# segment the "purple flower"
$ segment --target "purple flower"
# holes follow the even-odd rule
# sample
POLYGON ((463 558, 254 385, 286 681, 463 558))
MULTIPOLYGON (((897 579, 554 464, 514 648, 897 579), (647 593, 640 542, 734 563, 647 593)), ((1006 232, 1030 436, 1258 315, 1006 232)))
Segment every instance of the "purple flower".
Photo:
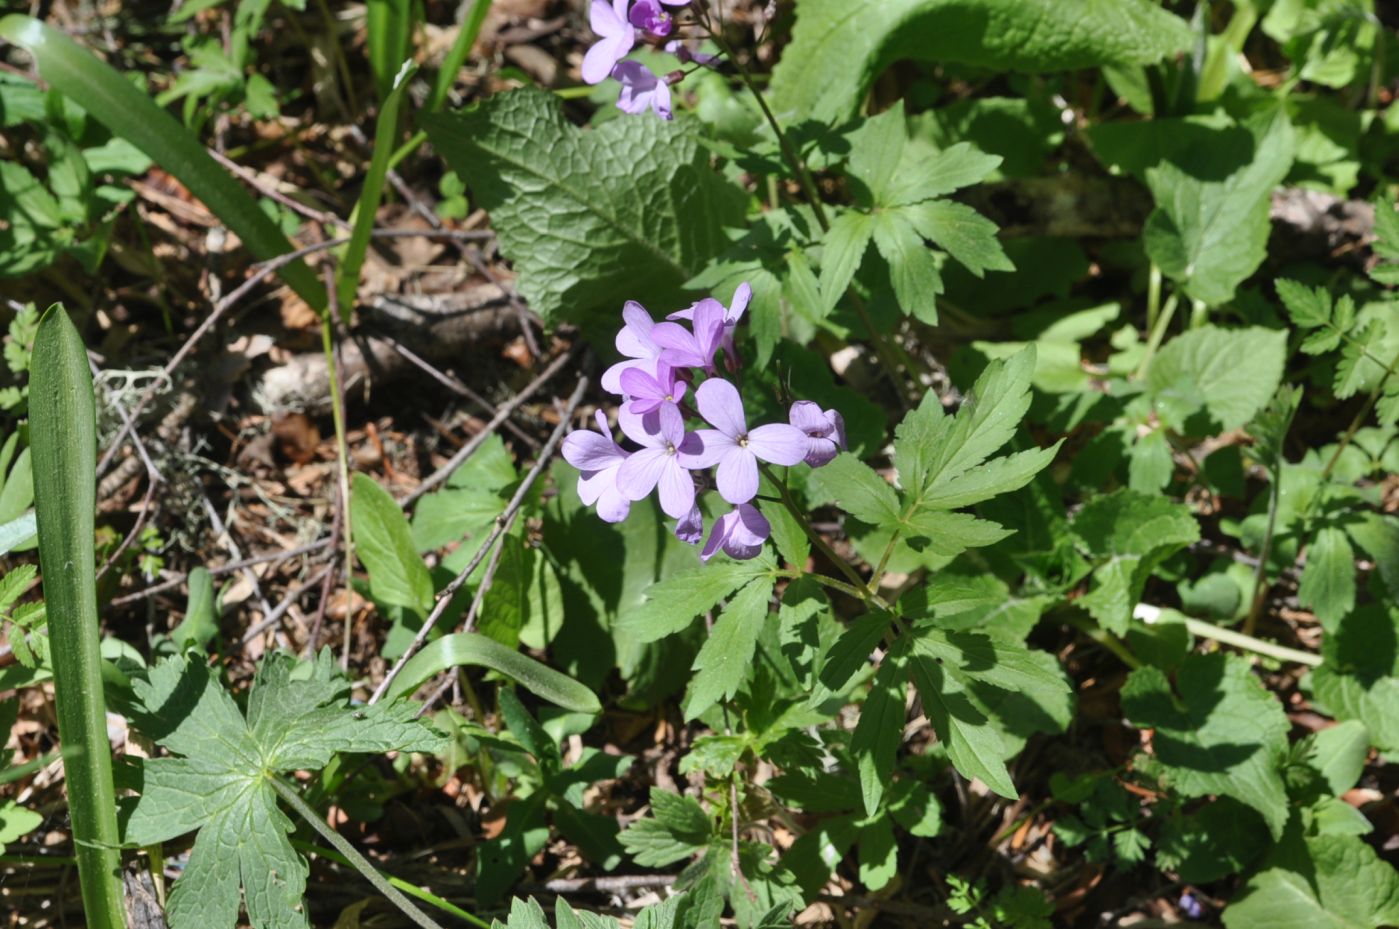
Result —
POLYGON ((629 114, 637 115, 651 108, 661 119, 670 120, 673 116, 669 83, 635 60, 618 61, 612 69, 611 75, 622 84, 617 104, 618 108, 629 114))
POLYGON ((631 367, 621 372, 620 383, 623 393, 630 401, 627 408, 634 414, 650 413, 664 404, 675 405, 685 395, 687 384, 678 378, 673 367, 664 360, 657 360, 656 373, 652 374, 641 367, 631 367))
POLYGON ((759 553, 770 534, 770 523, 752 504, 742 503, 717 520, 701 552, 701 560, 708 561, 720 548, 734 559, 745 560, 754 557, 759 553))
POLYGON ((676 406, 667 404, 643 418, 623 408, 618 415, 619 423, 624 433, 644 448, 631 454, 617 471, 617 486, 622 495, 632 501, 642 500, 659 485, 659 497, 662 509, 668 516, 679 519, 688 515, 694 505, 695 491, 693 479, 688 469, 696 467, 693 456, 699 451, 699 443, 694 434, 685 432, 683 419, 676 406))
MULTIPOLYGON (((748 307, 752 296, 752 287, 746 282, 741 282, 736 289, 729 307, 723 309, 722 317, 723 323, 721 345, 725 352, 731 370, 735 370, 737 358, 734 337, 738 323, 748 307)), ((701 303, 718 303, 709 297, 688 308, 669 314, 666 320, 692 320, 695 312, 701 303)))
POLYGON ((583 503, 590 506, 596 503, 599 517, 605 521, 613 523, 623 520, 629 514, 630 502, 619 490, 617 481, 619 470, 630 454, 614 442, 605 415, 600 409, 595 415, 601 435, 588 430, 575 431, 566 436, 562 444, 562 455, 568 463, 580 471, 578 493, 583 503))
POLYGON ((846 448, 845 426, 842 415, 834 409, 822 411, 818 404, 810 401, 797 401, 790 406, 789 417, 790 424, 799 429, 807 436, 808 444, 804 462, 812 467, 822 467, 834 459, 838 452, 846 448))
POLYGON ((1181 909, 1190 920, 1198 920, 1204 915, 1205 911, 1204 907, 1200 901, 1194 894, 1189 891, 1184 891, 1179 898, 1179 904, 1181 909))
POLYGON ((632 48, 635 42, 635 29, 628 19, 627 11, 628 0, 592 0, 590 11, 590 23, 592 30, 601 37, 586 53, 582 66, 582 77, 588 84, 598 84, 607 78, 618 64, 632 48))
POLYGON ((690 544, 697 544, 703 536, 703 521, 701 512, 698 505, 694 505, 686 516, 680 518, 677 522, 675 533, 677 539, 690 544))
POLYGON ((645 372, 654 371, 656 361, 664 349, 654 341, 652 334, 656 324, 644 307, 635 301, 627 301, 623 310, 624 326, 618 333, 615 340, 617 351, 628 359, 611 366, 601 377, 601 386, 612 394, 626 395, 620 383, 621 375, 628 369, 637 368, 645 372))
POLYGON ((692 50, 678 40, 670 40, 664 46, 665 51, 676 56, 681 62, 686 64, 693 62, 707 66, 719 60, 719 56, 692 50))
POLYGON ((673 26, 673 18, 670 13, 663 8, 658 0, 637 0, 630 12, 629 20, 632 25, 658 37, 663 37, 669 35, 673 26))
POLYGON ((789 424, 767 424, 748 430, 740 396, 731 383, 712 377, 696 389, 696 403, 703 418, 717 428, 697 430, 694 435, 702 446, 690 467, 717 466, 715 477, 717 488, 724 500, 736 505, 749 502, 758 491, 758 460, 791 467, 801 461, 808 451, 808 437, 799 429, 789 424))
POLYGON ((652 339, 663 349, 661 359, 678 367, 696 367, 712 373, 714 355, 721 343, 724 330, 724 307, 717 300, 705 299, 695 304, 691 312, 691 330, 675 322, 657 323, 652 331, 652 339))

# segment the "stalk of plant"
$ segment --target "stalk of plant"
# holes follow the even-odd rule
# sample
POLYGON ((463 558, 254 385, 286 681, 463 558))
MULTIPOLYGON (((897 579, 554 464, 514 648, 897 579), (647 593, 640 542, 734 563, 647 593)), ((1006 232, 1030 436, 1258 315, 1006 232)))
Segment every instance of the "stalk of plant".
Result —
POLYGON ((31 435, 40 559, 52 647, 55 700, 75 850, 87 925, 109 929, 125 926, 118 829, 101 666, 95 572, 96 425, 91 376, 82 339, 60 305, 48 309, 36 335, 30 392, 31 435))

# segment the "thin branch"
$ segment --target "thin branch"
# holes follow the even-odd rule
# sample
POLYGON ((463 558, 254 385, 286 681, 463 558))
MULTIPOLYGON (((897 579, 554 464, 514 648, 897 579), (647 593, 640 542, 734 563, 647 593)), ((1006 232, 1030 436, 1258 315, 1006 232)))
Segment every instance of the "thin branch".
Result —
MULTIPOLYGON (((314 542, 291 549, 252 557, 208 569, 210 574, 216 576, 241 570, 248 567, 271 562, 275 565, 298 556, 315 552, 327 546, 332 541, 330 537, 325 537, 314 542)), ((188 574, 181 574, 160 583, 111 600, 109 605, 120 606, 135 602, 177 587, 184 583, 188 578, 188 574)))
MULTIPOLYGON (((492 416, 498 415, 498 408, 457 378, 446 372, 442 371, 393 338, 388 338, 389 345, 404 358, 451 391, 474 402, 492 416)), ((529 445, 531 449, 537 451, 541 445, 538 441, 508 419, 501 424, 517 438, 529 445)))
POLYGON ((529 490, 544 470, 567 429, 589 382, 588 376, 582 376, 568 402, 565 413, 538 456, 537 461, 523 480, 504 510, 496 519, 494 527, 465 568, 437 595, 437 602, 410 644, 367 702, 371 705, 379 701, 411 658, 425 642, 459 590, 496 543, 510 527, 523 505, 529 490))
POLYGON ((323 567, 309 578, 290 591, 276 607, 268 612, 259 620, 250 626, 243 636, 241 641, 244 646, 254 640, 268 628, 276 624, 289 609, 310 589, 333 575, 335 565, 332 563, 323 567))

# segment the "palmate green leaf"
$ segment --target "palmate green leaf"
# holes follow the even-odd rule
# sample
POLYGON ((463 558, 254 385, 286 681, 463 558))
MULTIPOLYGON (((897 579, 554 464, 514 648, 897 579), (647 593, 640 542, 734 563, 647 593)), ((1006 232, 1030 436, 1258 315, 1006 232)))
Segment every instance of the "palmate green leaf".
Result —
POLYGON ((857 129, 847 134, 850 147, 848 170, 856 203, 867 209, 908 206, 941 197, 983 180, 997 168, 1001 161, 1000 156, 985 154, 969 143, 961 142, 939 150, 931 149, 924 140, 911 141, 903 101, 887 110, 862 121, 857 129))
POLYGON ((653 787, 650 792, 652 816, 636 820, 623 831, 619 838, 621 843, 633 857, 637 864, 648 867, 662 867, 687 858, 707 846, 713 829, 712 822, 698 802, 691 798, 653 787))
POLYGON ((1332 835, 1303 836, 1296 830, 1269 856, 1268 865, 1248 879, 1222 914, 1226 929, 1368 929, 1399 924, 1399 872, 1380 858, 1367 843, 1357 837, 1332 835))
POLYGON ((784 123, 808 119, 830 122, 852 116, 872 81, 889 63, 901 59, 964 63, 993 69, 1032 72, 1082 69, 1105 65, 1149 64, 1187 48, 1191 34, 1183 21, 1145 0, 1081 0, 1072 4, 1054 0, 798 0, 792 37, 772 78, 772 106, 784 123))
POLYGON ((898 496, 888 482, 875 471, 850 453, 841 453, 826 466, 812 473, 808 481, 808 486, 813 502, 833 503, 859 520, 874 525, 897 521, 900 513, 898 496))
POLYGON ((875 219, 873 215, 856 210, 847 210, 838 213, 823 238, 823 256, 821 264, 820 291, 827 310, 834 307, 844 294, 860 265, 874 232, 875 219))
POLYGON ((1172 428, 1187 435, 1210 435, 1244 425, 1272 398, 1280 383, 1286 357, 1287 331, 1253 328, 1228 330, 1206 326, 1183 333, 1166 344, 1152 361, 1146 377, 1147 393, 1161 419, 1172 428))
POLYGON ((1123 713, 1134 726, 1153 729, 1152 749, 1171 786, 1187 798, 1223 794, 1255 808, 1265 819, 1275 839, 1281 836, 1290 812, 1280 768, 1287 749, 1288 721, 1280 703, 1265 689, 1242 658, 1218 653, 1210 655, 1189 654, 1176 675, 1174 690, 1162 670, 1148 665, 1132 672, 1122 692, 1123 713))
POLYGON ((857 773, 866 814, 872 816, 879 810, 887 786, 891 780, 897 750, 902 741, 906 717, 905 700, 908 679, 907 648, 896 644, 886 655, 873 681, 860 713, 860 717, 851 738, 850 750, 857 763, 857 773))
POLYGON ((722 600, 761 578, 773 578, 776 565, 770 553, 765 550, 759 556, 747 561, 718 562, 676 574, 647 588, 644 602, 640 607, 618 616, 613 624, 644 643, 654 641, 684 629, 699 615, 711 609, 722 600))
POLYGON ((369 574, 370 594, 378 602, 424 613, 433 606, 435 590, 428 569, 417 553, 408 522, 393 497, 369 475, 357 472, 352 478, 351 499, 351 521, 356 552, 369 574))
POLYGON ((692 669, 696 672, 690 683, 689 695, 684 707, 685 720, 693 720, 718 701, 733 698, 749 672, 758 638, 767 619, 773 588, 771 579, 765 579, 747 585, 728 602, 695 659, 692 669))
POLYGON ((476 202, 489 212, 504 255, 515 264, 521 296, 548 321, 610 322, 627 298, 661 306, 680 304, 682 285, 729 245, 723 228, 742 226, 744 194, 708 165, 708 156, 688 130, 660 119, 617 119, 590 131, 569 124, 556 97, 538 89, 521 89, 498 94, 458 114, 422 115, 419 122, 452 168, 470 184, 476 202))
POLYGON ((249 922, 257 929, 298 929, 309 925, 302 897, 309 868, 286 838, 293 825, 279 809, 270 778, 292 770, 319 770, 336 752, 439 751, 446 740, 416 717, 416 705, 392 701, 359 708, 346 706, 350 685, 337 676, 328 650, 304 673, 293 677, 294 659, 280 653, 264 659, 250 695, 246 719, 202 660, 167 659, 152 667, 147 678, 132 681, 139 708, 133 720, 144 734, 180 757, 142 759, 125 772, 126 784, 140 794, 122 801, 123 838, 130 843, 147 846, 199 829, 187 866, 170 893, 168 915, 172 929, 233 925, 238 916, 241 885, 249 922))
POLYGON ((1309 354, 1320 354, 1333 350, 1339 346, 1343 337, 1354 323, 1355 313, 1354 303, 1348 294, 1333 303, 1330 293, 1322 287, 1311 288, 1292 280, 1280 279, 1275 282, 1277 291, 1294 324, 1300 328, 1314 330, 1301 343, 1301 350, 1309 354))
POLYGON ((1108 630, 1120 635, 1126 632, 1132 612, 1152 571, 1170 555, 1199 538, 1199 528, 1189 508, 1158 495, 1146 495, 1126 488, 1088 501, 1072 523, 1072 531, 1095 564, 1092 590, 1076 602, 1108 630))
POLYGON ((894 293, 902 311, 931 325, 937 324, 936 299, 943 287, 936 260, 919 231, 915 229, 901 210, 875 212, 872 226, 873 240, 880 254, 888 264, 894 293))
POLYGON ((978 278, 983 277, 987 270, 1010 271, 1016 270, 997 238, 997 225, 967 205, 955 201, 937 200, 905 207, 900 210, 921 236, 930 240, 949 254, 978 278))
POLYGON ((1307 550, 1307 559, 1298 590, 1298 600, 1302 605, 1310 608, 1321 621, 1325 632, 1332 633, 1354 606, 1356 597, 1355 554, 1345 530, 1334 526, 1324 526, 1317 531, 1307 550))
POLYGON ((1142 231, 1148 256, 1191 297, 1213 306, 1232 300, 1236 287, 1257 269, 1265 257, 1269 231, 1270 194, 1291 168, 1295 143, 1293 129, 1282 109, 1258 116, 1246 124, 1254 137, 1248 161, 1221 180, 1220 173, 1236 165, 1236 153, 1226 148, 1199 146, 1177 160, 1164 162, 1147 171, 1147 181, 1157 205, 1142 231))

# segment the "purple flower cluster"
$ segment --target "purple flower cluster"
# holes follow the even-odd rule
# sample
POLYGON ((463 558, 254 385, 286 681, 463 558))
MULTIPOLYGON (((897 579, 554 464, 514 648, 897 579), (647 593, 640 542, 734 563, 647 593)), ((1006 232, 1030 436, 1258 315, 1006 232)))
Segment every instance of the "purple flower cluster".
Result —
MULTIPOLYGON (((624 59, 631 52, 639 37, 659 44, 669 36, 675 24, 673 15, 666 7, 686 6, 687 0, 592 0, 590 11, 590 26, 600 39, 587 50, 582 66, 582 76, 588 84, 597 84, 612 76, 622 84, 617 107, 630 114, 638 114, 650 109, 663 119, 672 119, 670 86, 683 76, 680 72, 662 77, 637 61, 624 59)), ((690 51, 677 40, 664 42, 664 49, 686 61, 708 62, 712 57, 690 51)))
POLYGON ((640 448, 629 451, 614 441, 605 413, 597 411, 598 432, 576 431, 564 438, 562 456, 579 471, 579 497, 607 522, 619 522, 628 515, 631 504, 657 492, 662 511, 677 520, 676 537, 695 545, 704 537, 703 516, 697 504, 696 474, 713 469, 713 485, 733 509, 715 520, 700 556, 706 561, 721 549, 736 559, 754 558, 770 535, 770 524, 752 503, 759 489, 759 464, 824 466, 846 445, 842 415, 810 401, 795 401, 789 411, 789 422, 749 426, 738 389, 721 375, 716 357, 722 350, 724 372, 737 372, 739 361, 733 333, 752 296, 747 283, 739 285, 728 307, 709 297, 657 323, 640 304, 630 300, 623 309, 624 324, 616 337, 616 348, 625 358, 602 374, 602 387, 622 398, 616 416, 623 435, 640 448), (707 426, 688 430, 686 420, 698 416, 707 426))

